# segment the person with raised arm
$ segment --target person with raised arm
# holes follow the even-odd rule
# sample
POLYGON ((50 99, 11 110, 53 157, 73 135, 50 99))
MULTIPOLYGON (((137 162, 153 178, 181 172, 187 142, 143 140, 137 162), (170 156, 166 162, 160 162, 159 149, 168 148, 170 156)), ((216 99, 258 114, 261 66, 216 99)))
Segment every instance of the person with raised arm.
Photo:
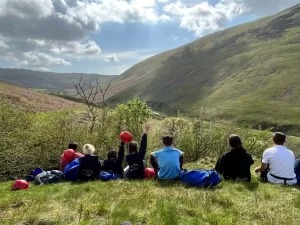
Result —
POLYGON ((147 147, 147 134, 151 126, 147 125, 146 124, 145 128, 141 141, 140 146, 138 151, 138 145, 136 141, 133 141, 128 144, 128 149, 129 153, 126 157, 126 161, 128 165, 128 167, 124 169, 124 174, 125 178, 132 179, 140 179, 144 178, 144 171, 146 167, 144 159, 146 153, 147 147))

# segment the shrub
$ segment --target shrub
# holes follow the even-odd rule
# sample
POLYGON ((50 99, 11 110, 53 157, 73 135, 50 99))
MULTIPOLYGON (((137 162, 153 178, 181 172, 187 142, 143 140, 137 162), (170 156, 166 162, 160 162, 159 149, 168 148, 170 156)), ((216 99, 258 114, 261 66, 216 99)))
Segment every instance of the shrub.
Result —
MULTIPOLYGON (((47 169, 51 169, 58 168, 61 154, 66 148, 69 142, 76 141, 80 144, 79 151, 84 144, 89 143, 95 145, 97 154, 102 158, 106 158, 108 150, 117 148, 120 142, 119 135, 121 131, 127 130, 133 134, 136 141, 140 140, 144 124, 151 118, 151 111, 145 102, 136 98, 126 103, 118 105, 114 110, 104 107, 97 109, 99 116, 94 124, 94 128, 91 133, 89 122, 78 122, 82 116, 70 111, 63 111, 44 113, 38 113, 34 114, 16 109, 10 105, 4 103, 0 104, 0 156, 1 160, 0 169, 0 179, 7 179, 11 176, 21 176, 38 166, 47 169)), ((169 117, 162 120, 154 120, 152 128, 149 135, 147 159, 150 152, 162 148, 161 136, 167 134, 173 136, 175 146, 185 152, 185 162, 197 161, 202 158, 208 157, 215 158, 219 156, 230 149, 228 145, 228 137, 234 133, 240 135, 244 144, 244 147, 254 155, 261 156, 262 152, 270 145, 271 133, 267 130, 254 131, 248 127, 244 127, 240 128, 228 122, 220 121, 216 118, 212 117, 208 120, 203 119, 206 118, 203 111, 200 113, 191 117, 180 115, 173 117, 169 117)), ((291 144, 295 148, 300 145, 298 139, 294 138, 291 144)))

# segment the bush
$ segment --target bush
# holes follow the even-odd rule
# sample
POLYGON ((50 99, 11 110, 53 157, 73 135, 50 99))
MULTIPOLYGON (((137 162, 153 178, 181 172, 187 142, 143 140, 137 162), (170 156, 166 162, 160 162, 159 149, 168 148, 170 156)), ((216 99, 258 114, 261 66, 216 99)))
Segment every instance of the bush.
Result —
MULTIPOLYGON (((44 113, 38 113, 34 114, 16 109, 10 105, 4 103, 0 104, 0 156, 1 160, 0 171, 0 179, 4 180, 14 176, 21 176, 38 166, 45 169, 51 169, 58 168, 61 154, 66 148, 69 142, 76 141, 80 143, 79 152, 83 144, 90 143, 96 146, 96 152, 102 159, 107 157, 108 150, 117 148, 120 142, 119 135, 121 131, 127 130, 133 134, 136 141, 140 141, 143 125, 151 119, 151 111, 145 102, 136 98, 124 104, 118 105, 114 110, 104 107, 97 109, 99 116, 94 124, 94 128, 91 133, 89 122, 80 122, 82 116, 70 111, 63 111, 44 113)), ((271 134, 268 130, 262 131, 256 131, 246 127, 239 128, 231 123, 227 122, 222 122, 212 116, 209 120, 205 120, 205 116, 203 112, 191 117, 180 115, 159 120, 152 120, 153 125, 149 135, 147 159, 150 152, 162 148, 162 143, 161 139, 162 135, 168 134, 174 136, 174 146, 185 152, 185 162, 197 161, 202 158, 209 157, 216 158, 229 149, 228 142, 228 137, 234 133, 240 135, 243 141, 245 148, 254 155, 261 156, 262 152, 270 145, 271 134)), ((291 146, 295 148, 299 146, 299 140, 294 138, 291 146)))
POLYGON ((125 104, 120 105, 113 111, 106 107, 99 109, 99 116, 92 133, 90 130, 90 124, 86 122, 82 124, 78 122, 78 115, 69 111, 63 111, 34 114, 17 109, 10 105, 2 103, 0 107, 0 158, 3 159, 0 166, 0 180, 23 175, 36 167, 47 169, 59 168, 59 161, 62 153, 70 142, 76 141, 82 145, 79 148, 86 143, 90 143, 96 146, 97 152, 102 158, 106 157, 106 153, 113 148, 117 148, 119 144, 119 136, 120 132, 126 129, 133 133, 137 139, 140 137, 143 124, 151 117, 151 111, 145 103, 137 98, 125 104))

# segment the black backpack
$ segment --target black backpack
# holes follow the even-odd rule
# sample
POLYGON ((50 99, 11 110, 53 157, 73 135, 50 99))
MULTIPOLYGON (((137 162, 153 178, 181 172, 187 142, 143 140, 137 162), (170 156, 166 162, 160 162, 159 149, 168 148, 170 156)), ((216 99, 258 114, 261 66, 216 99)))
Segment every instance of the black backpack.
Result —
POLYGON ((95 180, 99 178, 101 168, 101 164, 98 158, 98 156, 92 155, 85 155, 85 156, 80 158, 79 173, 79 180, 82 181, 88 181, 95 180))

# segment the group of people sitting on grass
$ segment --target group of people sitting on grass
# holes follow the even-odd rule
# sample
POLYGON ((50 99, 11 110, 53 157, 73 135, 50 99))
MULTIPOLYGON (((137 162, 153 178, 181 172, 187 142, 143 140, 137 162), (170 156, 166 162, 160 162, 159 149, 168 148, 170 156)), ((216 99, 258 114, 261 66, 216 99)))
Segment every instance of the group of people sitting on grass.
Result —
MULTIPOLYGON (((83 146, 83 155, 77 152, 77 143, 71 143, 68 148, 73 150, 78 158, 80 157, 79 176, 78 181, 97 180, 102 170, 103 171, 113 174, 120 178, 135 179, 140 179, 145 178, 146 163, 144 159, 147 148, 147 134, 150 126, 146 126, 140 145, 135 141, 133 141, 127 144, 128 152, 126 159, 127 167, 123 169, 123 161, 125 154, 125 144, 122 140, 119 147, 119 151, 113 150, 108 151, 107 160, 99 160, 98 156, 94 155, 95 149, 93 145, 87 144, 83 146)), ((273 183, 280 184, 287 184, 291 185, 297 183, 297 176, 300 172, 300 160, 295 160, 293 152, 285 147, 286 135, 279 132, 273 133, 273 140, 274 146, 264 151, 261 165, 255 169, 255 172, 260 172, 263 180, 273 183)), ((225 180, 232 180, 251 181, 251 165, 255 164, 252 157, 244 148, 240 137, 236 135, 229 136, 230 151, 223 154, 218 160, 215 167, 216 171, 223 176, 225 180)), ((183 169, 183 152, 173 147, 173 139, 170 135, 162 137, 163 149, 150 153, 150 163, 155 177, 161 180, 178 180, 180 173, 183 169)), ((62 154, 60 170, 64 172, 66 165, 71 162, 66 162, 62 154)))
MULTIPOLYGON (((123 161, 125 154, 125 142, 121 141, 118 152, 115 150, 109 150, 106 160, 99 160, 98 156, 94 155, 95 151, 95 147, 90 144, 83 145, 83 155, 77 152, 77 143, 73 143, 69 144, 68 149, 62 154, 60 165, 60 170, 64 173, 65 168, 69 162, 65 160, 64 154, 71 149, 75 151, 75 157, 80 159, 79 181, 82 181, 98 179, 100 172, 103 171, 114 174, 120 178, 135 179, 141 179, 145 178, 146 162, 144 160, 147 148, 147 134, 149 130, 149 126, 146 126, 139 147, 137 142, 133 141, 127 144, 128 150, 128 155, 126 155, 127 168, 123 169, 123 161)), ((153 175, 155 177, 162 180, 173 180, 178 179, 180 171, 182 170, 183 160, 183 152, 172 147, 173 143, 173 138, 170 136, 163 136, 162 141, 165 148, 150 154, 150 163, 152 167, 153 175)))
MULTIPOLYGON (((255 168, 255 172, 260 174, 260 176, 263 181, 278 184, 285 184, 292 185, 298 183, 297 178, 300 174, 300 159, 295 160, 295 157, 293 152, 285 147, 284 145, 286 141, 286 135, 280 132, 274 133, 272 138, 274 146, 265 150, 262 156, 261 165, 255 168)), ((243 148, 241 140, 239 136, 233 135, 229 137, 229 144, 232 149, 221 156, 217 162, 215 169, 227 180, 236 180, 251 181, 251 174, 250 167, 255 163, 251 155, 243 148)))

